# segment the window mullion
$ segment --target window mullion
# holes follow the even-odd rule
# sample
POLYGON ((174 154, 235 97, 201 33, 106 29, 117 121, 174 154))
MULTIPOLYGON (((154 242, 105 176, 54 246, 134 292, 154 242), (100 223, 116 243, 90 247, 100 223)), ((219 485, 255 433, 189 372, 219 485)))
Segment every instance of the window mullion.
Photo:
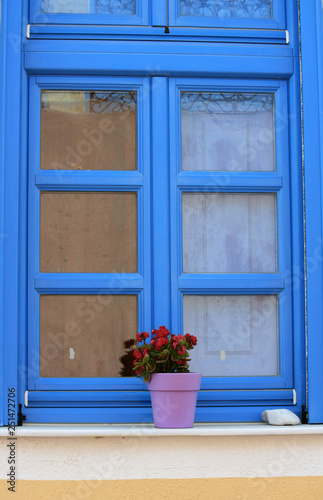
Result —
POLYGON ((170 218, 169 199, 169 184, 168 121, 168 78, 152 78, 152 152, 152 215, 153 219, 152 230, 152 242, 154 259, 152 268, 153 270, 153 324, 155 328, 162 325, 170 326, 171 322, 170 303, 171 305, 170 290, 170 272, 169 251, 170 245, 169 222, 170 218))

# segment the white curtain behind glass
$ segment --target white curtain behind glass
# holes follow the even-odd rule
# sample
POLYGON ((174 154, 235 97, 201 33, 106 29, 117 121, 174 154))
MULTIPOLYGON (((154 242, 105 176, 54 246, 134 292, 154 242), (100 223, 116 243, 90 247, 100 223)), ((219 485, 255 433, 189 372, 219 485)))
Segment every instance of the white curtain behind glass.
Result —
POLYGON ((198 337, 198 348, 189 353, 191 358, 190 371, 201 372, 205 376, 274 376, 279 375, 279 346, 278 323, 278 299, 276 295, 215 295, 211 296, 201 295, 185 295, 183 303, 184 311, 184 333, 191 333, 198 337))
POLYGON ((277 271, 277 240, 276 194, 243 194, 201 193, 184 193, 182 200, 183 239, 183 272, 192 273, 271 273, 277 271))

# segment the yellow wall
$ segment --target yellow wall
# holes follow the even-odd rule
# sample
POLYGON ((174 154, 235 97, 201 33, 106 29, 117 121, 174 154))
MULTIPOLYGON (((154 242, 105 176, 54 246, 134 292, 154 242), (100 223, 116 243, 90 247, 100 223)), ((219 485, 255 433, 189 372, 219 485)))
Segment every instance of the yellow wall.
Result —
POLYGON ((242 436, 222 435, 123 436, 25 437, 17 437, 15 455, 16 494, 8 491, 7 474, 9 470, 10 437, 0 437, 0 499, 33 500, 167 500, 171 499, 182 500, 323 500, 323 434, 311 435, 283 435, 246 435, 242 436))
POLYGON ((154 498, 161 500, 175 499, 180 500, 261 500, 295 500, 299 499, 322 500, 323 496, 323 477, 286 477, 284 478, 233 478, 211 479, 165 479, 109 481, 30 481, 22 480, 17 482, 17 490, 15 495, 7 491, 5 481, 0 481, 1 499, 32 500, 42 499, 47 500, 138 500, 150 500, 154 498))

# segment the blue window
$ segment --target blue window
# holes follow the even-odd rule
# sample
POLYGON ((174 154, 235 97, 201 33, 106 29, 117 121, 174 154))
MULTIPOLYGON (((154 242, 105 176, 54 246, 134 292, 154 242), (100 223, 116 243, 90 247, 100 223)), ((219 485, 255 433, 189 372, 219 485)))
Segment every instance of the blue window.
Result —
POLYGON ((69 24, 86 24, 119 25, 174 26, 220 27, 280 29, 285 29, 285 4, 277 0, 258 0, 254 1, 242 0, 234 0, 230 2, 223 0, 100 0, 31 0, 31 19, 32 23, 69 24))
MULTIPOLYGON (((115 2, 31 1, 28 37, 23 44, 23 71, 17 54, 9 61, 13 47, 6 48, 7 77, 16 84, 6 88, 5 107, 20 94, 19 106, 6 116, 4 140, 4 234, 11 234, 4 244, 4 353, 16 352, 17 373, 10 372, 5 361, 4 387, 16 387, 27 422, 144 422, 152 419, 149 395, 142 380, 132 376, 130 339, 139 331, 146 331, 164 324, 176 333, 191 332, 200 340, 191 362, 191 370, 203 372, 196 416, 198 422, 231 421, 259 421, 261 411, 269 407, 286 407, 299 414, 306 405, 304 269, 302 157, 297 11, 289 4, 272 0, 249 2, 149 2, 136 0, 115 2)), ((18 29, 10 5, 4 11, 8 33, 18 29)), ((21 1, 21 17, 28 7, 21 1)))

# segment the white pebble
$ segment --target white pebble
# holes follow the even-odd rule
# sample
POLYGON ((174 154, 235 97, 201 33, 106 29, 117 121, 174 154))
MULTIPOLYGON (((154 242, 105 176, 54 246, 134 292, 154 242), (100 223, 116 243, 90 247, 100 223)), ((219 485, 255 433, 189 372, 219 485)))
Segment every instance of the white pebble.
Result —
POLYGON ((267 410, 261 413, 261 417, 263 421, 271 425, 275 425, 279 426, 286 425, 297 425, 301 423, 300 419, 292 411, 285 409, 278 409, 274 410, 267 410))

